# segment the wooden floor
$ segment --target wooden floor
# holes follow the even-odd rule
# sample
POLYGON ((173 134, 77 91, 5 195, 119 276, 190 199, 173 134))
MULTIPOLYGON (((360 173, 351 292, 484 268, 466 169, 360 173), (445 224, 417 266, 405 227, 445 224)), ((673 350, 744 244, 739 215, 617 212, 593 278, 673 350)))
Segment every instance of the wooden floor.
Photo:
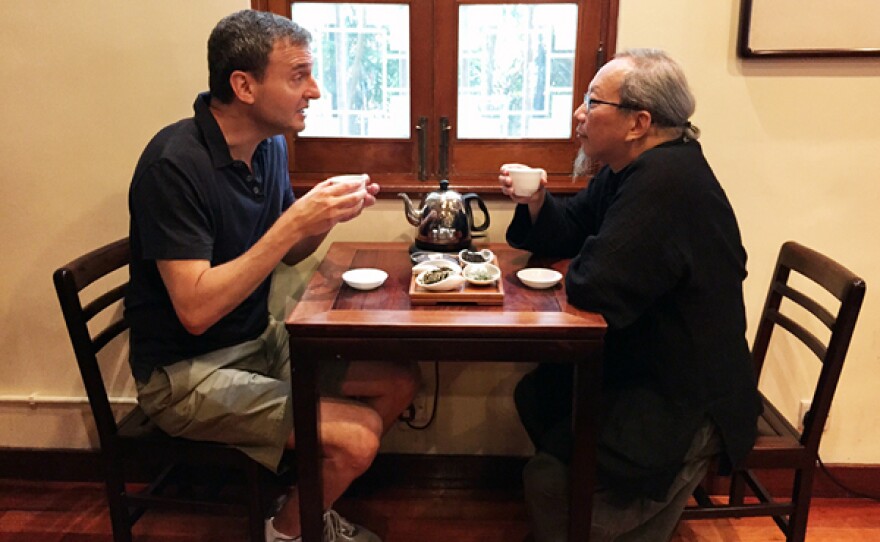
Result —
MULTIPOLYGON (((511 493, 486 491, 385 489, 368 496, 350 497, 338 503, 337 509, 350 518, 364 523, 377 532, 385 542, 521 542, 528 533, 527 519, 519 496, 511 493)), ((101 485, 90 483, 53 483, 0 480, 0 542, 111 542, 110 528, 101 485)), ((842 499, 814 500, 809 523, 807 542, 880 541, 880 504, 871 501, 842 499)), ((214 542, 241 541, 246 540, 244 518, 153 512, 144 516, 135 529, 135 542, 214 542)), ((757 518, 753 519, 688 522, 680 525, 672 541, 766 542, 783 539, 771 520, 757 518)))

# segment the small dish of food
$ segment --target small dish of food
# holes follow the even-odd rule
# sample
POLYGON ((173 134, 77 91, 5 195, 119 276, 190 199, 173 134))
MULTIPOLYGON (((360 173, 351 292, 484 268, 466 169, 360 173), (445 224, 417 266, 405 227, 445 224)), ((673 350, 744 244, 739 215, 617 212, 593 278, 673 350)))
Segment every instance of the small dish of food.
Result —
POLYGON ((494 258, 494 253, 488 249, 484 249, 477 251, 473 251, 465 249, 459 252, 458 257, 462 264, 465 265, 476 263, 491 263, 494 258))
POLYGON ((449 269, 457 273, 461 273, 462 269, 457 263, 444 259, 438 259, 434 260, 429 260, 416 265, 412 267, 413 274, 418 274, 426 270, 439 269, 449 269))
POLYGON ((546 268, 525 268, 518 271, 516 274, 520 281, 528 287, 536 289, 544 289, 554 286, 562 279, 563 275, 559 272, 555 270, 546 268))
POLYGON ((342 275, 343 281, 349 286, 355 289, 362 290, 371 290, 377 288, 383 284, 387 278, 388 273, 380 269, 370 268, 358 268, 346 271, 342 275))
POLYGON ((429 261, 434 261, 443 260, 458 264, 458 259, 455 254, 437 252, 417 251, 410 254, 410 258, 413 264, 418 264, 429 261))
POLYGON ((417 275, 415 279, 416 285, 427 290, 438 291, 447 291, 460 288, 465 280, 460 273, 452 269, 438 268, 423 271, 417 275))
POLYGON ((471 284, 481 286, 494 284, 501 276, 501 270, 496 266, 489 263, 473 263, 465 266, 462 272, 462 276, 471 284))

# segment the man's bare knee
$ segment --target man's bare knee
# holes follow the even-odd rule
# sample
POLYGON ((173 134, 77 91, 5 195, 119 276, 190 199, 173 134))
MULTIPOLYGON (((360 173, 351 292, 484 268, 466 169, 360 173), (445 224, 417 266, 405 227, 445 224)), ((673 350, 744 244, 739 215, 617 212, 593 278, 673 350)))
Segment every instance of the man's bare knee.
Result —
POLYGON ((378 449, 383 427, 383 420, 376 411, 366 406, 346 401, 327 400, 322 402, 320 432, 322 442, 325 448, 325 453, 331 455, 335 449, 348 456, 367 457, 371 461, 378 449))

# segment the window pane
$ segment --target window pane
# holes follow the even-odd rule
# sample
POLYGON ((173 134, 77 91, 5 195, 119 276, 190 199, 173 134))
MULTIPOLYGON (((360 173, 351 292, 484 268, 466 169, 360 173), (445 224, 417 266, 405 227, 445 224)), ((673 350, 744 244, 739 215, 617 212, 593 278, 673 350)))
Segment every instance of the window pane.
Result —
POLYGON ((409 5, 295 2, 291 4, 292 18, 311 32, 313 38, 311 46, 315 64, 314 73, 322 93, 321 99, 309 103, 307 128, 300 135, 315 137, 410 138, 410 96, 409 5))
POLYGON ((457 137, 461 139, 538 138, 570 138, 573 107, 573 64, 576 44, 577 8, 576 4, 500 4, 496 5, 462 5, 459 12, 458 111, 457 137))

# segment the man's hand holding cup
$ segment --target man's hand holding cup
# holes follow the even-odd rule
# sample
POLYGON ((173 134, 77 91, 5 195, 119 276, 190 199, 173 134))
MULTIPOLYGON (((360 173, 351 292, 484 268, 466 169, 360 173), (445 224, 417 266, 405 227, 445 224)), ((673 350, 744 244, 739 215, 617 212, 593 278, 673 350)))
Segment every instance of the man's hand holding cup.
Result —
POLYGON ((533 168, 526 165, 514 163, 503 164, 500 168, 499 181, 503 194, 508 195, 515 203, 528 203, 533 200, 537 192, 543 192, 543 189, 547 182, 547 178, 546 171, 540 168, 533 168))

